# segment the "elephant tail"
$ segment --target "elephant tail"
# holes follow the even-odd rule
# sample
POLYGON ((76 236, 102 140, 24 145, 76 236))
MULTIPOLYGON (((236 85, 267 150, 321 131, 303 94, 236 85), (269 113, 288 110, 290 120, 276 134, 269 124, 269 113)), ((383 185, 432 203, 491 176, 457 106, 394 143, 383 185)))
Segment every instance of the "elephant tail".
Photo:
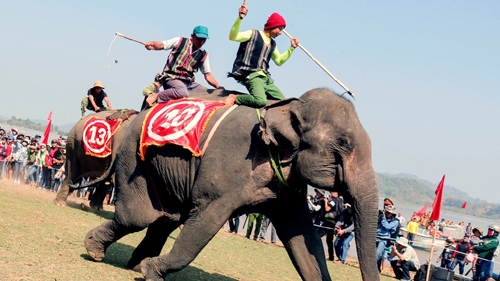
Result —
POLYGON ((87 182, 83 184, 71 184, 69 185, 71 189, 80 189, 88 187, 97 185, 97 184, 109 179, 110 175, 111 175, 114 173, 115 169, 115 164, 114 166, 115 161, 113 159, 113 161, 108 169, 99 177, 91 181, 87 182))

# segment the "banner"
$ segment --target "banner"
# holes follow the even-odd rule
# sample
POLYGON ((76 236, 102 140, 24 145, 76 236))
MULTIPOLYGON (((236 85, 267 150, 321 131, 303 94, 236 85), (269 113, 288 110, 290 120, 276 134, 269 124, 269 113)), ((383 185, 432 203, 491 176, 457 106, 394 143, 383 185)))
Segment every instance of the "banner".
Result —
POLYGON ((175 144, 191 151, 194 156, 200 156, 200 152, 199 141, 211 117, 216 111, 224 106, 223 102, 184 98, 179 100, 174 100, 164 103, 160 103, 152 107, 147 114, 143 124, 141 135, 140 149, 139 153, 142 160, 145 160, 146 150, 149 145, 162 146, 166 144, 175 144))
POLYGON ((52 121, 52 111, 50 111, 48 116, 47 118, 48 122, 43 134, 43 139, 42 143, 48 145, 49 141, 51 127, 52 121))
POLYGON ((114 120, 109 120, 97 118, 93 116, 86 121, 84 126, 82 139, 85 152, 86 155, 90 155, 101 158, 104 158, 112 154, 111 144, 111 140, 116 131, 119 127, 122 122, 122 119, 114 120))
POLYGON ((443 175, 443 177, 438 186, 435 192, 436 196, 436 197, 433 203, 432 212, 430 218, 430 220, 435 220, 435 221, 439 220, 440 216, 442 201, 442 195, 444 187, 445 175, 443 175))

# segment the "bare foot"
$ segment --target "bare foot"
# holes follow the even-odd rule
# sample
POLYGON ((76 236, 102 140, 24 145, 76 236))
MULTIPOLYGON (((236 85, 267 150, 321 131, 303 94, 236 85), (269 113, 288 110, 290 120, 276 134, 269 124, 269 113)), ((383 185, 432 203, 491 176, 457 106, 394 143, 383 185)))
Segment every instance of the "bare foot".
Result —
POLYGON ((151 94, 147 97, 146 102, 147 102, 149 106, 153 106, 156 102, 158 97, 158 94, 156 93, 152 93, 154 94, 151 94))
POLYGON ((234 105, 237 97, 238 96, 234 94, 230 94, 224 101, 224 103, 226 106, 230 106, 234 105))

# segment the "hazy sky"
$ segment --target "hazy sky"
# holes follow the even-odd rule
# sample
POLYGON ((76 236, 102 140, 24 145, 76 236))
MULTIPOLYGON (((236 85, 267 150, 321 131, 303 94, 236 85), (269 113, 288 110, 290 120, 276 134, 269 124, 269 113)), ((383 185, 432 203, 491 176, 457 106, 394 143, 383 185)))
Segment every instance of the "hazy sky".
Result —
MULTIPOLYGON (((248 0, 249 13, 242 23, 242 30, 262 28, 268 16, 277 10, 286 18, 288 31, 356 95, 355 104, 359 117, 372 139, 374 168, 377 172, 410 173, 436 183, 446 174, 446 183, 489 202, 500 202, 499 174, 500 170, 500 94, 500 1, 337 1, 331 0, 289 1, 248 0)), ((109 58, 111 66, 116 58, 120 63, 110 70, 107 65, 108 49, 116 31, 142 41, 169 39, 178 36, 189 36, 195 25, 207 25, 211 36, 204 47, 210 54, 212 72, 219 83, 229 89, 247 91, 225 75, 231 68, 239 44, 228 40, 229 30, 237 16, 237 10, 243 1, 216 0, 166 1, 47 1, 3 0, 2 4, 0 58, 0 115, 44 120, 52 109, 54 124, 59 125, 76 122, 80 115, 80 101, 96 80, 102 80, 114 108, 139 108, 142 101, 142 90, 162 68, 169 52, 147 51, 142 45, 120 38, 115 41, 109 58)), ((314 87, 328 87, 342 93, 341 88, 298 48, 289 61, 279 68, 272 63, 269 72, 287 97, 297 97, 314 87)), ((283 35, 276 40, 280 51, 284 51, 291 42, 283 35)), ((198 81, 207 86, 202 76, 197 75, 198 81)))

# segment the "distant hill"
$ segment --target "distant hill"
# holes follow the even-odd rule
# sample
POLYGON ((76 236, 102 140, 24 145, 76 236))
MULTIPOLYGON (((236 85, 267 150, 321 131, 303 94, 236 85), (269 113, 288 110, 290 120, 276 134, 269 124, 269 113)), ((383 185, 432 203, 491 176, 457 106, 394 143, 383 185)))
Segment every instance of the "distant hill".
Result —
MULTIPOLYGON (((379 196, 383 198, 387 197, 423 206, 427 204, 432 205, 435 197, 435 193, 438 183, 432 183, 426 180, 421 179, 414 175, 406 174, 399 174, 377 173, 376 175, 379 188, 379 196)), ((473 198, 465 192, 448 185, 445 185, 442 205, 444 209, 460 212, 462 204, 467 200, 467 212, 472 215, 490 219, 500 219, 500 204, 493 203, 489 203, 483 200, 477 198, 473 198)))

